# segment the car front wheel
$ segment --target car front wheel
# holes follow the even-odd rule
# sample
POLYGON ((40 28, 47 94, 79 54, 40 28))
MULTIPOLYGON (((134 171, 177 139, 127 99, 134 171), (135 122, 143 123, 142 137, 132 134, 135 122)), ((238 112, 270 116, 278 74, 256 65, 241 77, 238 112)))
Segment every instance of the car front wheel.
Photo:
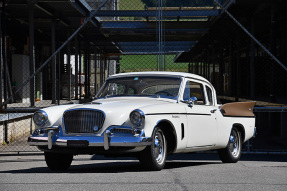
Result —
POLYGON ((242 140, 240 130, 239 132, 237 128, 233 128, 230 135, 227 147, 223 149, 218 150, 218 153, 220 158, 223 163, 236 163, 240 159, 242 147, 242 140))
POLYGON ((72 162, 73 158, 73 155, 71 154, 64 154, 54 153, 46 152, 44 153, 45 157, 45 160, 47 165, 49 169, 54 171, 67 170, 70 166, 72 162))
POLYGON ((139 159, 141 163, 146 169, 153 170, 160 170, 164 168, 166 160, 167 152, 166 154, 167 148, 167 142, 164 133, 160 128, 156 127, 153 134, 153 141, 151 146, 149 146, 143 150, 140 154, 139 159))

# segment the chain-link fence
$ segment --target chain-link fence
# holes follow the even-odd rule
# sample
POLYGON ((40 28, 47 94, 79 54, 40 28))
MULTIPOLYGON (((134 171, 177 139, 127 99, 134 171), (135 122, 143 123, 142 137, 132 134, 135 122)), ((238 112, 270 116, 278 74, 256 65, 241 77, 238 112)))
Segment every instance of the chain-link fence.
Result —
MULTIPOLYGON (((0 114, 0 151, 30 151, 34 149, 26 144, 27 137, 34 129, 31 117, 35 110, 53 105, 88 102, 93 98, 107 77, 116 73, 148 71, 167 71, 195 73, 205 77, 214 85, 220 98, 223 103, 233 101, 256 100, 257 106, 278 107, 285 107, 287 103, 286 53, 285 55, 287 40, 285 34, 284 20, 287 16, 281 9, 279 2, 266 1, 262 6, 252 2, 225 0, 192 0, 188 1, 178 0, 60 0, 51 1, 47 0, 4 1, 1 5, 1 31, 0 98, 3 108, 0 114)), ((257 122, 261 138, 258 143, 253 143, 253 149, 263 149, 261 142, 267 137, 266 130, 275 133, 271 141, 279 137, 279 143, 275 142, 275 150, 286 149, 286 133, 284 129, 286 109, 275 116, 269 111, 258 114, 257 120, 263 121, 269 118, 268 122, 263 123, 257 122)))

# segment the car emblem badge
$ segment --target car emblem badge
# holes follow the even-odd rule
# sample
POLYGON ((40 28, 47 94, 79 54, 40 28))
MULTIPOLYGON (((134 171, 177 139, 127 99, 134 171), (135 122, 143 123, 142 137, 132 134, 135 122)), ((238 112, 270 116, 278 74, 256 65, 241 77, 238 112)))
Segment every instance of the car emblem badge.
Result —
POLYGON ((94 126, 93 129, 94 132, 97 132, 99 130, 98 126, 94 126))

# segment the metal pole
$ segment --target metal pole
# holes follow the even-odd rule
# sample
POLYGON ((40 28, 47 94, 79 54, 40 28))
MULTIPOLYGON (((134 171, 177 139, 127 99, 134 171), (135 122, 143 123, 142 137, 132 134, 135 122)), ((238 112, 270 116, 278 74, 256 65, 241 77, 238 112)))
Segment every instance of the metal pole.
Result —
POLYGON ((211 81, 211 75, 210 71, 211 61, 211 54, 209 49, 208 54, 208 59, 207 68, 207 72, 208 80, 211 81))
POLYGON ((215 79, 215 49, 213 45, 212 47, 212 63, 213 69, 212 82, 215 87, 216 85, 215 82, 216 84, 215 79))
POLYGON ((96 97, 97 91, 97 70, 98 58, 97 51, 95 51, 95 62, 94 71, 95 75, 94 73, 95 78, 94 85, 94 93, 96 97))
POLYGON ((230 40, 229 45, 229 56, 230 54, 229 61, 229 74, 228 78, 229 76, 228 81, 228 92, 229 96, 233 96, 233 63, 234 65, 233 60, 233 40, 230 40))
MULTIPOLYGON (((271 35, 270 42, 270 49, 272 54, 276 56, 276 10, 273 4, 271 7, 271 24, 270 37, 271 35)), ((274 89, 274 70, 274 62, 271 62, 271 65, 270 70, 271 68, 270 75, 270 100, 271 102, 275 102, 276 100, 274 89)))
POLYGON ((84 60, 84 71, 85 79, 84 88, 85 94, 85 98, 88 98, 88 85, 87 87, 88 80, 87 73, 88 69, 87 71, 88 59, 88 47, 87 49, 88 43, 85 41, 84 60))
POLYGON ((241 75, 240 60, 240 53, 241 55, 240 48, 240 35, 241 34, 237 33, 237 55, 236 68, 237 66, 236 75, 237 76, 236 83, 237 81, 236 90, 236 101, 239 101, 241 86, 240 81, 241 83, 241 78, 240 73, 241 75))
POLYGON ((205 57, 204 53, 205 52, 203 52, 200 59, 200 68, 201 66, 200 71, 200 75, 203 76, 204 76, 204 61, 205 63, 204 55, 205 57))
POLYGON ((61 77, 61 64, 63 61, 63 53, 62 55, 60 51, 58 54, 57 65, 58 63, 58 70, 57 81, 57 85, 58 89, 57 92, 58 96, 57 94, 58 105, 60 105, 60 96, 61 92, 60 91, 61 89, 60 85, 61 77))
POLYGON ((78 67, 79 63, 78 61, 79 57, 79 53, 78 40, 78 36, 75 36, 75 83, 74 81, 75 85, 75 99, 78 100, 78 67))
MULTIPOLYGON (((254 40, 251 39, 250 44, 250 99, 254 99, 255 97, 255 63, 254 65, 255 59, 255 47, 254 47, 255 45, 254 40)), ((252 18, 251 21, 251 34, 254 34, 255 27, 254 24, 254 18, 252 18)))
MULTIPOLYGON (((52 67, 52 104, 55 104, 56 102, 56 82, 57 84, 56 79, 56 55, 52 58, 51 62, 52 61, 51 63, 52 67)), ((55 23, 56 22, 52 21, 51 26, 51 37, 52 35, 51 42, 51 46, 52 44, 51 49, 52 53, 55 52, 56 47, 55 42, 56 44, 55 29, 55 23)))
POLYGON ((225 73, 224 64, 224 54, 223 47, 221 47, 221 49, 219 61, 219 94, 224 95, 224 71, 225 73))
POLYGON ((103 63, 104 65, 103 57, 103 53, 101 53, 100 58, 100 86, 104 85, 103 84, 103 71, 104 73, 103 68, 103 63))
MULTIPOLYGON (((34 9, 34 3, 31 1, 29 1, 29 61, 30 75, 33 75, 35 71, 35 62, 34 55, 35 57, 34 42, 34 12, 33 7, 34 9)), ((31 107, 35 106, 35 75, 30 81, 30 99, 31 107)))
MULTIPOLYGON (((2 53, 4 74, 3 76, 4 78, 3 83, 4 81, 4 92, 3 90, 4 96, 4 108, 7 109, 7 72, 7 68, 6 51, 6 0, 3 0, 2 3, 2 22, 1 20, 2 28, 2 53)), ((6 119, 4 122, 4 139, 5 143, 9 144, 8 137, 8 122, 6 119)), ((7 114, 8 116, 9 119, 9 114, 7 114)), ((1 102, 2 104, 2 99, 1 102)), ((2 89, 1 90, 2 92, 2 89)))
MULTIPOLYGON (((2 54, 2 47, 0 44, 0 106, 1 106, 0 108, 2 108, 3 98, 3 91, 2 87, 3 89, 2 84, 3 83, 2 80, 3 77, 2 72, 2 57, 3 59, 2 54)), ((3 40, 2 35, 2 11, 0 8, 0 43, 1 45, 3 40)))
MULTIPOLYGON (((71 98, 71 43, 70 41, 67 45, 67 66, 68 82, 68 99, 70 102, 71 98)), ((70 36, 70 31, 67 32, 68 36, 70 36)))
POLYGON ((2 11, 3 11, 2 14, 2 50, 3 68, 3 82, 4 90, 3 92, 4 102, 5 110, 7 107, 7 102, 8 104, 7 97, 7 68, 6 49, 6 0, 3 0, 2 6, 3 4, 2 11))
POLYGON ((90 81, 91 77, 90 79, 91 73, 91 57, 90 46, 88 46, 87 56, 88 54, 87 61, 87 82, 88 98, 92 97, 91 96, 90 85, 90 81))
POLYGON ((82 91, 82 80, 81 82, 82 77, 81 79, 82 73, 82 56, 80 48, 80 43, 79 45, 79 80, 80 88, 79 99, 81 99, 82 91))

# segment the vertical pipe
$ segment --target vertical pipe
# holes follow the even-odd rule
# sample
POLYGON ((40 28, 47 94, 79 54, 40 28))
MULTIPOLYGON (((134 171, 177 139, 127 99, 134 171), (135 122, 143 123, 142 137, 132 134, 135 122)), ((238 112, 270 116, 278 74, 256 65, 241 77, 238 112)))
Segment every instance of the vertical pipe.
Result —
POLYGON ((78 100, 78 67, 79 63, 78 62, 79 54, 78 39, 78 35, 76 35, 75 38, 75 83, 74 81, 75 85, 75 99, 78 100))
MULTIPOLYGON (((67 45, 67 66, 68 82, 68 99, 70 102, 71 98, 71 42, 69 41, 67 45)), ((70 31, 69 30, 67 34, 69 38, 70 35, 70 31)))
MULTIPOLYGON (((255 95, 255 90, 254 92, 255 86, 255 62, 254 64, 255 58, 255 45, 253 39, 251 39, 250 46, 250 99, 254 99, 255 95)), ((251 33, 253 36, 255 31, 254 20, 254 16, 251 20, 251 33)))
MULTIPOLYGON (((55 104, 56 102, 56 82, 57 84, 56 79, 56 56, 55 56, 51 59, 52 71, 52 104, 55 104)), ((52 54, 54 53, 56 49, 56 44, 55 46, 56 41, 55 32, 55 23, 56 22, 52 21, 51 26, 51 48, 52 54)))

